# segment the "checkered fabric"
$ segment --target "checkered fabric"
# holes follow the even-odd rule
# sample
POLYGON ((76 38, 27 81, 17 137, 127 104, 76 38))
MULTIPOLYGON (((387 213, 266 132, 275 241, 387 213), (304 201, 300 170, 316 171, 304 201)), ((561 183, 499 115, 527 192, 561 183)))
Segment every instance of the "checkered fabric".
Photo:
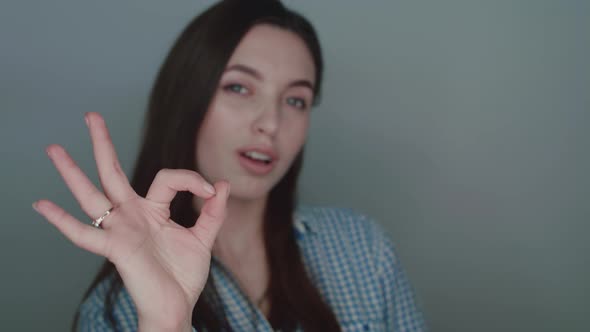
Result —
MULTIPOLYGON (((343 331, 351 332, 362 331, 427 331, 423 315, 416 302, 414 292, 399 261, 392 243, 378 224, 363 215, 348 209, 302 206, 297 209, 294 216, 297 241, 303 257, 305 266, 312 280, 337 317, 343 331)), ((214 258, 211 267, 212 275, 223 305, 226 316, 234 331, 274 331, 265 317, 248 299, 228 270, 214 258)), ((104 302, 110 279, 106 279, 91 292, 80 308, 79 331, 114 331, 104 315, 104 302)), ((113 314, 119 331, 137 331, 137 316, 132 299, 123 287, 116 301, 113 314)))

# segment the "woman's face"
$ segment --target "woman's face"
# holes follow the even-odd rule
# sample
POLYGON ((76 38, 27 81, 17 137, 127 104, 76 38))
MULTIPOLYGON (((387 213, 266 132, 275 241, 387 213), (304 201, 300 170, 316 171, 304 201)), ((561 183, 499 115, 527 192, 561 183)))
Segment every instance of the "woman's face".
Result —
POLYGON ((256 25, 245 35, 231 57, 200 129, 197 139, 197 169, 208 181, 228 180, 231 185, 231 196, 236 199, 250 200, 264 198, 285 174, 304 144, 306 138, 315 81, 315 68, 313 60, 304 42, 294 33, 269 25, 256 25))

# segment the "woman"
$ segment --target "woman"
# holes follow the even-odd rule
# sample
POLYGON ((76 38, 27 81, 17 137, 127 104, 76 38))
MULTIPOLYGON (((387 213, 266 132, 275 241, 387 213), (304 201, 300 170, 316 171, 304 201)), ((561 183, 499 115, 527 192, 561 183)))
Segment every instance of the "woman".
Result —
POLYGON ((425 327, 409 284, 390 243, 372 220, 348 210, 296 206, 295 194, 312 104, 318 102, 323 66, 319 42, 309 21, 273 0, 247 1, 227 0, 214 5, 191 22, 176 41, 159 72, 150 98, 145 135, 130 185, 122 171, 103 119, 97 114, 86 114, 103 191, 99 192, 61 147, 51 144, 46 151, 85 212, 93 219, 93 227, 82 224, 50 201, 40 200, 33 206, 75 244, 108 259, 86 295, 76 325, 82 331, 189 331, 193 329, 201 331, 273 331, 395 331, 421 330, 425 327))

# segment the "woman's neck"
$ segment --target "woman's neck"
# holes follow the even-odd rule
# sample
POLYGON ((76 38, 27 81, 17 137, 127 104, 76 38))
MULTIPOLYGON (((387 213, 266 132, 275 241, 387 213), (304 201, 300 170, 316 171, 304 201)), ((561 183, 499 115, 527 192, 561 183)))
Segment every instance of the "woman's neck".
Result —
POLYGON ((241 201, 229 198, 228 202, 226 219, 218 234, 213 250, 212 255, 216 258, 230 271, 242 290, 254 305, 258 306, 266 316, 270 311, 270 304, 264 295, 268 289, 270 272, 267 260, 263 234, 263 224, 266 198, 256 201, 241 201))
POLYGON ((235 256, 246 253, 251 250, 253 246, 258 246, 264 243, 263 234, 263 224, 266 202, 266 198, 253 201, 248 201, 238 200, 230 198, 228 201, 226 219, 218 235, 215 249, 220 249, 223 253, 235 256))

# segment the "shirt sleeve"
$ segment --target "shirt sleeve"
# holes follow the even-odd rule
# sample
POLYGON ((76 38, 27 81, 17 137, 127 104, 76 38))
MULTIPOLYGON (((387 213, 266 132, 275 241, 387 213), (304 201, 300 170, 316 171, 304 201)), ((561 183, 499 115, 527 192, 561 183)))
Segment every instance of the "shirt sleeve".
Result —
MULTIPOLYGON (((133 332, 137 331, 138 326, 136 309, 130 295, 124 287, 119 292, 114 302, 112 312, 114 320, 114 325, 107 318, 105 312, 105 301, 108 293, 108 289, 112 280, 111 276, 97 285, 83 302, 79 309, 79 317, 76 330, 80 332, 109 332, 113 331, 122 332, 133 332)), ((197 332, 196 328, 192 327, 192 332, 197 332)))
POLYGON ((112 308, 112 314, 114 322, 110 321, 105 313, 105 303, 110 285, 112 281, 112 277, 108 277, 95 287, 81 305, 79 311, 79 318, 77 326, 77 331, 84 332, 102 332, 119 331, 126 332, 137 331, 137 314, 132 299, 124 287, 118 292, 112 308))
POLYGON ((79 315, 77 325, 77 331, 82 332, 100 332, 113 331, 113 326, 109 323, 108 323, 104 317, 104 313, 101 304, 87 298, 80 307, 79 315))
MULTIPOLYGON (((78 324, 77 325, 77 331, 84 332, 102 332, 121 331, 126 332, 137 331, 137 315, 132 301, 129 295, 124 288, 119 293, 113 308, 114 326, 106 317, 104 307, 105 299, 107 294, 107 290, 105 284, 99 284, 89 295, 80 307, 78 324)), ((196 328, 192 327, 192 332, 197 332, 196 328)))
POLYGON ((379 231, 377 246, 377 257, 379 257, 377 264, 377 271, 378 278, 384 297, 384 307, 387 331, 397 331, 401 332, 416 331, 427 331, 427 327, 425 321, 424 316, 417 302, 414 290, 396 254, 395 248, 392 242, 385 236, 383 231, 379 231))

